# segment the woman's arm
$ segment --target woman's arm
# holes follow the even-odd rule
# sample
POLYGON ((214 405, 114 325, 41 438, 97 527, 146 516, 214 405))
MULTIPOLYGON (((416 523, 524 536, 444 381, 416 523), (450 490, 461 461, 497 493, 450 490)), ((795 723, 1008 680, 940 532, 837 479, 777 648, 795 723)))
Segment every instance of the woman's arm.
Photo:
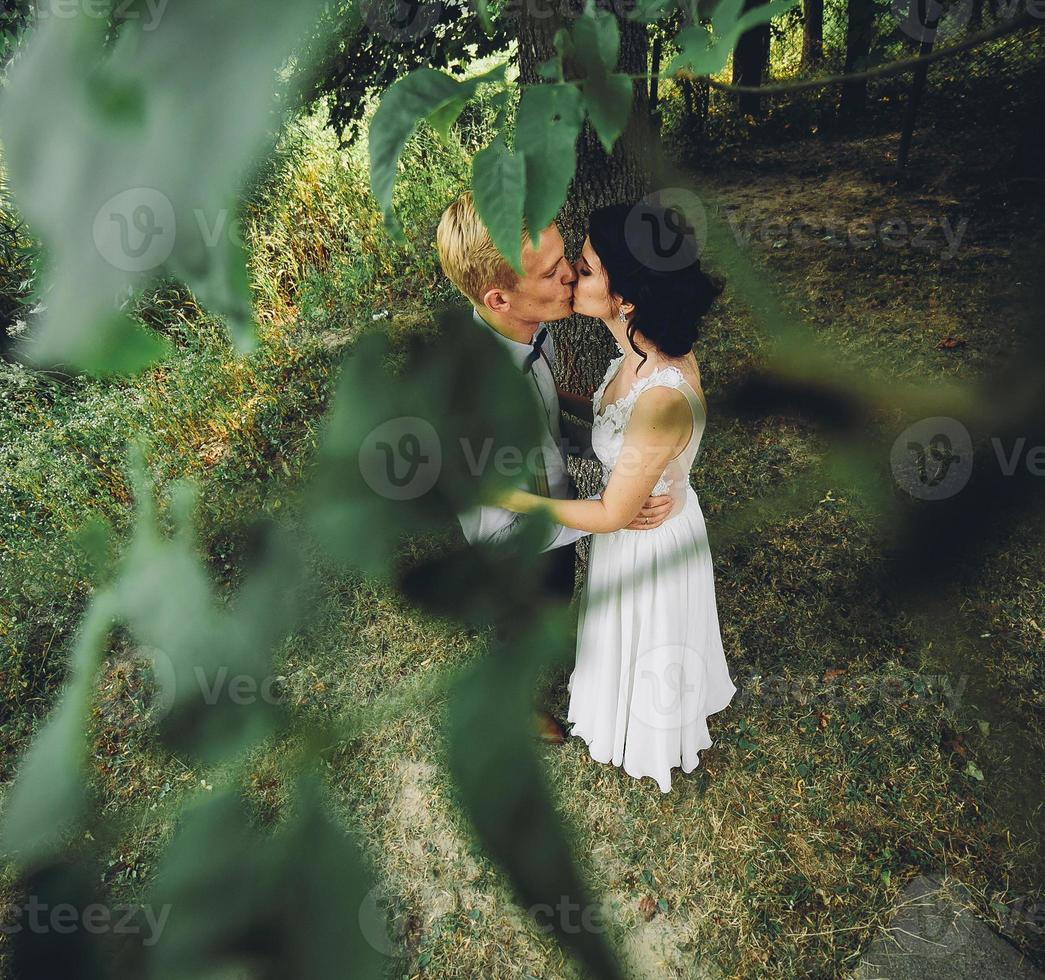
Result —
POLYGON ((593 422, 593 408, 592 399, 569 392, 557 385, 557 392, 561 409, 587 422, 593 422))
POLYGON ((692 414, 684 395, 670 388, 655 387, 641 394, 637 400, 624 434, 624 443, 601 500, 563 500, 543 497, 521 490, 509 491, 495 502, 500 506, 519 513, 528 513, 543 508, 548 511, 552 520, 565 526, 596 533, 607 533, 627 527, 639 511, 663 473, 665 466, 678 453, 678 448, 692 432, 692 414))

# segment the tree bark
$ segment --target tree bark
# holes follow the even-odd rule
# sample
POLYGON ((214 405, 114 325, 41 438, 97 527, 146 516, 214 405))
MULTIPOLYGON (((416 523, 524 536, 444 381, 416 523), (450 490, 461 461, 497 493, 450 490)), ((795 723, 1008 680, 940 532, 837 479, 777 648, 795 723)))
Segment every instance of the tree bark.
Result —
MULTIPOLYGON (((845 73, 856 72, 858 61, 869 54, 872 41, 875 10, 873 0, 848 0, 848 19, 846 39, 846 52, 845 73)), ((852 118, 863 114, 866 106, 867 80, 859 80, 843 83, 840 110, 842 117, 852 118)))
MULTIPOLYGON (((585 239, 588 215, 597 207, 639 199, 649 190, 657 148, 649 117, 647 83, 638 79, 633 83, 634 99, 629 124, 608 156, 587 120, 578 141, 577 169, 557 221, 569 260, 575 260, 585 239)), ((575 314, 555 325, 559 383, 569 391, 590 395, 601 381, 610 358, 616 354, 613 339, 602 322, 575 314)), ((546 9, 534 1, 521 5, 518 52, 521 85, 541 83, 536 67, 554 54, 553 36, 558 28, 566 26, 583 10, 579 0, 569 0, 568 4, 550 6, 546 9), (568 20, 560 14, 565 8, 568 20)), ((617 16, 622 40, 617 71, 646 76, 648 46, 646 26, 617 16)), ((614 10, 610 0, 599 0, 598 7, 614 10)))
POLYGON ((819 67, 823 59, 823 20, 824 0, 803 0, 803 45, 801 59, 801 71, 810 73, 819 67))
MULTIPOLYGON (((924 92, 929 64, 923 63, 915 67, 905 113, 898 153, 898 168, 906 169, 919 106, 924 92)), ((918 23, 926 25, 919 47, 919 56, 928 55, 932 51, 941 8, 937 6, 931 11, 927 8, 926 0, 910 0, 918 4, 919 16, 918 23)))
MULTIPOLYGON (((770 44, 770 33, 769 24, 765 23, 743 34, 738 41, 733 56, 732 85, 760 86, 769 64, 770 44)), ((743 93, 738 98, 738 108, 741 114, 757 117, 761 114, 762 98, 757 94, 743 93)), ((767 0, 745 0, 743 9, 745 13, 754 8, 764 4, 767 0)))

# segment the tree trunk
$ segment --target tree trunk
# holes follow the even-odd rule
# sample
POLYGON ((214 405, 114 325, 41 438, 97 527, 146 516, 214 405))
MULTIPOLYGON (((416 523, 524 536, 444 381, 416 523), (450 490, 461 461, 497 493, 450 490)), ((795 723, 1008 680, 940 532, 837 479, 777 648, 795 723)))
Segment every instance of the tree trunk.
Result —
MULTIPOLYGON (((898 167, 902 169, 906 168, 918 110, 924 90, 929 66, 926 62, 915 66, 903 124, 898 155, 898 167)), ((916 22, 925 26, 919 48, 918 56, 925 56, 932 52, 941 9, 937 4, 931 11, 927 7, 927 0, 910 0, 918 5, 919 18, 916 22)))
MULTIPOLYGON (((649 121, 647 85, 638 79, 633 83, 634 101, 628 126, 608 157, 587 121, 578 142, 577 170, 557 220, 569 261, 575 260, 584 241, 588 216, 596 207, 640 199, 649 189, 657 151, 656 138, 649 121)), ((559 382, 566 389, 589 396, 602 380, 607 364, 616 351, 612 337, 601 322, 577 314, 555 324, 559 382)), ((565 10, 570 21, 583 9, 579 0, 569 0, 568 4, 541 9, 535 4, 522 4, 519 28, 519 59, 520 81, 524 86, 542 82, 536 71, 539 64, 554 55, 553 38, 557 28, 568 24, 559 11, 565 10)), ((646 76, 648 51, 646 26, 618 17, 622 41, 617 71, 646 76)), ((614 9, 609 0, 599 0, 598 7, 614 9)))
MULTIPOLYGON (((848 0, 848 21, 846 39, 846 52, 845 73, 851 73, 857 70, 857 63, 869 55, 873 34, 875 10, 873 0, 848 0)), ((853 118, 862 114, 866 106, 867 84, 865 79, 843 83, 840 109, 842 117, 853 118)))
MULTIPOLYGON (((770 32, 768 23, 749 30, 741 36, 734 51, 732 85, 760 86, 769 64, 770 44, 770 32)), ((743 93, 739 97, 738 108, 742 115, 760 116, 762 100, 758 94, 743 93)), ((745 12, 764 4, 767 0, 745 0, 743 11, 745 12)))
POLYGON ((823 20, 824 0, 804 0, 803 7, 803 43, 801 59, 801 71, 806 72, 811 72, 817 69, 823 61, 823 20))

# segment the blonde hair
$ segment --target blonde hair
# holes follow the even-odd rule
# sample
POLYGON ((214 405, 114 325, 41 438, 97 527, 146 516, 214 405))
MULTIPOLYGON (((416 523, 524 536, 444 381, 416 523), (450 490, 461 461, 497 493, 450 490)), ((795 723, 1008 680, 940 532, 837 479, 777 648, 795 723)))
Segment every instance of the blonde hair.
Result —
MULTIPOLYGON (((499 253, 477 211, 470 191, 465 191, 446 208, 440 220, 436 234, 437 253, 444 273, 457 288, 478 306, 483 306, 482 297, 491 286, 514 290, 520 277, 499 253)), ((522 241, 524 248, 529 234, 524 222, 522 241)))

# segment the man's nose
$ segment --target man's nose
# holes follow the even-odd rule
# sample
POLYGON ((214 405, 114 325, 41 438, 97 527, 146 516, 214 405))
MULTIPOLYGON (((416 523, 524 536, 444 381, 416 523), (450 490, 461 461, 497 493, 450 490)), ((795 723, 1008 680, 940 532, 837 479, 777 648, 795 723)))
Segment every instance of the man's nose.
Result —
POLYGON ((577 271, 571 263, 567 262, 566 264, 567 268, 562 281, 565 284, 573 284, 577 279, 577 271))

